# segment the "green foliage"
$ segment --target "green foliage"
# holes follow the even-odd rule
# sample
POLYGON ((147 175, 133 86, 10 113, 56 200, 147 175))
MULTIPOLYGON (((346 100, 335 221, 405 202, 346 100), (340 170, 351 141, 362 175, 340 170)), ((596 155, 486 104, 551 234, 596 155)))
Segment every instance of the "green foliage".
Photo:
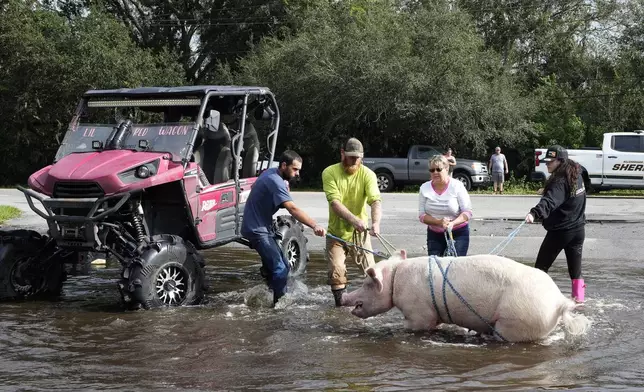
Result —
POLYGON ((454 148, 458 156, 486 159, 496 144, 515 155, 518 178, 533 170, 533 149, 555 143, 570 147, 599 146, 604 132, 644 129, 644 1, 619 2, 612 0, 457 1, 435 0, 190 0, 179 2, 168 0, 8 0, 0 5, 0 54, 0 78, 0 163, 7 174, 0 183, 22 182, 32 172, 50 161, 80 95, 87 89, 146 85, 207 84, 263 84, 276 92, 282 117, 278 150, 294 148, 305 157, 304 178, 318 179, 321 168, 338 160, 340 143, 350 136, 360 137, 369 154, 393 156, 406 150, 409 144, 425 143, 454 148))
POLYGON ((562 86, 557 83, 554 76, 544 78, 543 85, 539 86, 535 92, 539 109, 537 113, 534 117, 535 127, 538 133, 538 139, 541 146, 546 146, 554 144, 561 144, 571 148, 580 148, 584 139, 584 125, 580 118, 576 115, 576 106, 574 102, 567 99, 568 95, 562 86))
POLYGON ((137 47, 130 39, 127 30, 112 17, 92 9, 87 16, 68 19, 54 12, 42 8, 36 3, 31 4, 17 0, 11 0, 4 8, 0 21, 0 52, 12 54, 0 57, 0 121, 5 129, 0 134, 0 166, 11 176, 3 176, 0 181, 5 184, 23 181, 28 175, 51 161, 81 94, 90 89, 133 87, 144 85, 171 85, 183 82, 181 70, 175 58, 164 52, 154 53, 137 47))
POLYGON ((237 82, 268 85, 278 94, 284 117, 284 126, 287 136, 280 139, 284 148, 295 148, 324 165, 336 160, 337 154, 315 155, 315 151, 337 151, 344 140, 351 135, 362 138, 369 153, 388 153, 413 143, 466 146, 472 150, 484 151, 489 138, 521 141, 527 128, 523 115, 530 110, 511 76, 503 72, 497 55, 485 49, 467 15, 441 6, 420 9, 412 13, 399 11, 390 1, 373 0, 368 2, 322 2, 301 12, 306 21, 296 35, 282 39, 268 37, 248 56, 240 60, 240 72, 236 77, 237 82))
MULTIPOLYGON (((236 60, 248 53, 257 42, 265 35, 274 35, 287 34, 292 30, 285 5, 287 2, 280 0, 188 0, 179 2, 172 0, 99 0, 107 12, 114 15, 128 27, 132 37, 141 47, 150 48, 156 52, 166 50, 176 54, 187 79, 190 83, 201 84, 217 76, 216 69, 219 64, 227 64, 235 69, 236 60)), ((67 0, 73 3, 86 3, 90 0, 67 0)))
POLYGON ((3 224, 5 221, 19 217, 21 215, 21 211, 17 208, 12 206, 0 205, 0 224, 3 224))

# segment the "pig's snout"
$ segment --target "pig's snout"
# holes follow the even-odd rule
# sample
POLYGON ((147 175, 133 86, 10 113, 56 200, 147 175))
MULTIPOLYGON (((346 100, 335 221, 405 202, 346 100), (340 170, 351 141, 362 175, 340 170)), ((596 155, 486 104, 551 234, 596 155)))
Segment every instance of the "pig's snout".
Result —
POLYGON ((356 298, 355 291, 351 292, 352 293, 343 292, 341 298, 341 305, 344 306, 354 306, 356 302, 356 298))
POLYGON ((361 315, 363 303, 361 301, 357 301, 354 305, 355 306, 351 313, 356 316, 361 317, 362 317, 361 315))
POLYGON ((350 293, 344 293, 342 297, 342 306, 349 307, 353 307, 351 313, 355 316, 363 318, 364 317, 363 312, 363 306, 364 304, 359 295, 360 289, 357 290, 350 293))

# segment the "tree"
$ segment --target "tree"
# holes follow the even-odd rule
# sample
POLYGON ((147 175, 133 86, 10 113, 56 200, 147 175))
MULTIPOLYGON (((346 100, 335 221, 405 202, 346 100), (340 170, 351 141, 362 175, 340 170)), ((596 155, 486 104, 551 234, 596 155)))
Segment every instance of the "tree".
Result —
POLYGON ((466 14, 440 7, 401 11, 396 2, 374 0, 362 2, 322 2, 301 12, 306 21, 296 35, 282 39, 266 37, 253 53, 240 61, 241 72, 234 77, 238 82, 270 85, 280 98, 287 137, 280 140, 310 156, 315 155, 321 166, 335 160, 337 154, 315 154, 315 151, 337 151, 342 140, 353 134, 363 140, 371 153, 391 153, 398 144, 429 143, 441 145, 459 145, 476 152, 484 152, 488 139, 501 137, 511 143, 522 139, 530 127, 522 119, 528 108, 511 76, 503 72, 497 55, 485 50, 466 14))
MULTIPOLYGON (((186 79, 193 83, 203 83, 212 73, 218 63, 228 63, 234 67, 238 58, 244 56, 263 36, 275 34, 287 24, 286 4, 281 0, 190 0, 179 2, 171 0, 99 0, 107 12, 116 15, 130 30, 132 38, 142 47, 160 51, 166 50, 177 55, 178 59, 184 70, 186 79)), ((87 5, 90 0, 80 0, 87 5)))
POLYGON ((42 7, 36 2, 30 3, 18 0, 10 0, 4 7, 0 22, 0 52, 12 55, 0 57, 0 121, 4 128, 0 135, 0 164, 9 175, 2 178, 4 184, 23 182, 33 171, 51 162, 60 139, 65 130, 81 94, 88 89, 131 87, 143 85, 162 85, 182 83, 182 73, 175 58, 164 52, 155 55, 148 50, 139 49, 129 37, 127 29, 110 16, 93 10, 86 16, 77 16, 70 20, 42 7))

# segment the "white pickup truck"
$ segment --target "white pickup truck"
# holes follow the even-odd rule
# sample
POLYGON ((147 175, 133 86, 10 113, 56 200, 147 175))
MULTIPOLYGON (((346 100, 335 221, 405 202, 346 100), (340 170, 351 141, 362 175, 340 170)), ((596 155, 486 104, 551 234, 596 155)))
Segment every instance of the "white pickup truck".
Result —
MULTIPOLYGON (((604 133, 602 147, 578 149, 567 149, 569 158, 574 160, 582 166, 582 173, 588 192, 611 189, 644 189, 644 130, 638 130, 631 132, 604 133)), ((546 164, 542 160, 545 156, 546 148, 535 149, 535 168, 531 175, 532 181, 545 181, 549 175, 546 168, 546 164)))

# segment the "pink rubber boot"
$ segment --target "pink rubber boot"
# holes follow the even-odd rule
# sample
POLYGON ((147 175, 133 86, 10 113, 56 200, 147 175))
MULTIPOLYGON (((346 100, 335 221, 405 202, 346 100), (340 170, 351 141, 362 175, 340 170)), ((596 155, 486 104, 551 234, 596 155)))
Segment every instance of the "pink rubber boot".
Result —
POLYGON ((585 288, 586 286, 583 279, 572 279, 572 296, 575 301, 579 303, 583 303, 585 298, 585 288))

